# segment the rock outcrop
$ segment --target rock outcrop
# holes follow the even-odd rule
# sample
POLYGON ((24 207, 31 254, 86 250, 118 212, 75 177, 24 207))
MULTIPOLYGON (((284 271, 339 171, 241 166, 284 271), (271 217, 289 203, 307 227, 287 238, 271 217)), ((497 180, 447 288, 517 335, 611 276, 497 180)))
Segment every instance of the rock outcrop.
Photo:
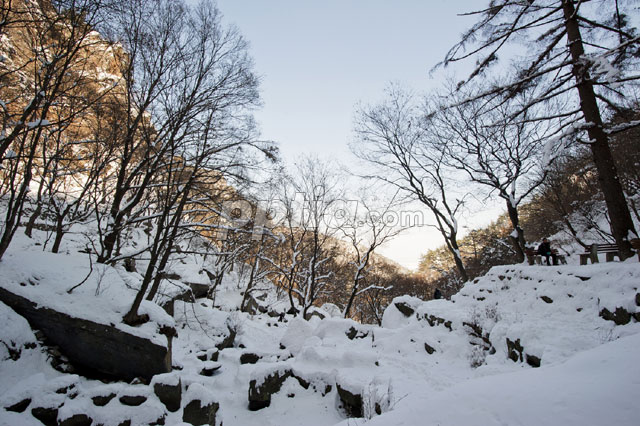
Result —
POLYGON ((171 355, 170 346, 171 336, 167 336, 168 342, 167 347, 159 345, 147 339, 130 334, 111 326, 73 317, 46 307, 41 307, 29 300, 0 287, 0 300, 26 319, 32 327, 41 330, 49 342, 56 345, 74 365, 98 374, 126 380, 137 378, 149 380, 155 375, 171 371, 171 355))

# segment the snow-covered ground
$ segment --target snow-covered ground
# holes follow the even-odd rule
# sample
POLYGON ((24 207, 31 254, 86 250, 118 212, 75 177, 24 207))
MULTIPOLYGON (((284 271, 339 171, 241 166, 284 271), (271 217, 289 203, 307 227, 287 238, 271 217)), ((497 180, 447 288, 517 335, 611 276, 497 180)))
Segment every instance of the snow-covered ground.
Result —
MULTIPOLYGON (((173 319, 151 301, 143 305, 154 321, 135 330, 119 322, 132 300, 140 275, 115 267, 94 264, 92 272, 86 254, 79 253, 70 236, 61 255, 42 252, 43 233, 30 240, 20 235, 0 264, 0 286, 19 292, 39 303, 152 339, 166 339, 153 327, 174 324, 179 335, 173 340, 173 372, 159 379, 183 384, 182 407, 192 396, 217 402, 221 407, 215 419, 226 426, 271 425, 481 425, 637 425, 640 420, 640 367, 636 358, 640 348, 639 299, 640 267, 638 259, 584 266, 541 266, 513 265, 493 268, 486 276, 468 284, 450 300, 423 301, 409 297, 397 298, 385 312, 382 328, 334 317, 306 321, 288 315, 283 319, 265 314, 251 315, 237 311, 244 282, 237 272, 229 275, 214 300, 200 299, 195 303, 175 302, 173 319), (270 406, 257 411, 248 410, 249 382, 261 383, 276 372, 292 374, 272 396, 270 406), (348 418, 337 387, 362 397, 362 418, 348 418), (231 348, 216 349, 231 330, 237 333, 231 348), (601 318, 608 312, 625 325, 601 318), (84 283, 69 295, 67 290, 85 279, 84 283), (241 363, 251 358, 257 363, 241 363), (200 374, 208 368, 210 376, 200 374)), ((0 425, 41 425, 30 413, 34 407, 57 407, 59 420, 81 412, 94 419, 94 424, 117 425, 128 418, 132 425, 146 425, 162 417, 167 425, 182 424, 181 411, 169 412, 146 385, 137 383, 107 383, 53 370, 49 357, 25 320, 0 302, 0 383, 0 425), (117 397, 101 408, 92 402, 92 397, 108 394, 146 396, 146 402, 136 407, 120 404, 117 397), (30 406, 20 414, 5 409, 30 398, 30 406)), ((207 282, 204 259, 185 255, 173 268, 184 282, 207 282)), ((261 283, 265 304, 278 312, 288 306, 267 283, 261 283)), ((174 279, 162 292, 167 295, 185 286, 174 279)))

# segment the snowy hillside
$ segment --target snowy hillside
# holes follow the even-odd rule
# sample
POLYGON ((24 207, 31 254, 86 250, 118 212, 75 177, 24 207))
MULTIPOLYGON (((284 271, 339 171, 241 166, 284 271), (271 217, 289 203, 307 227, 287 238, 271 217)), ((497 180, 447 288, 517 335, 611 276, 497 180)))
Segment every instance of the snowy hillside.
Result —
MULTIPOLYGON (((0 335, 0 375, 3 385, 0 395, 0 425, 31 425, 44 424, 181 424, 191 402, 216 405, 215 423, 227 425, 354 425, 369 422, 373 425, 515 425, 564 424, 569 425, 636 424, 640 414, 640 374, 636 353, 640 346, 639 301, 640 265, 635 258, 622 263, 553 267, 517 265, 493 268, 486 276, 468 284, 450 300, 423 301, 406 296, 395 299, 385 312, 382 328, 322 314, 307 320, 279 314, 286 306, 267 283, 262 283, 265 315, 238 312, 243 277, 231 274, 213 300, 204 298, 191 302, 176 300, 172 318, 155 303, 145 301, 144 310, 153 320, 134 330, 118 322, 135 293, 136 274, 108 266, 89 268, 85 255, 67 246, 65 254, 46 253, 25 241, 14 246, 0 265, 1 286, 31 297, 39 304, 54 307, 82 318, 93 319, 163 342, 154 325, 176 326, 177 334, 172 343, 173 372, 154 376, 149 385, 141 382, 105 382, 52 368, 55 352, 45 347, 25 320, 5 305, 0 305, 4 326, 0 335), (178 387, 180 395, 172 408, 154 392, 156 384, 178 387), (88 279, 70 295, 66 291, 89 275, 88 279)), ((204 259, 185 256, 178 264, 183 281, 206 280, 198 271, 207 265, 204 259)))

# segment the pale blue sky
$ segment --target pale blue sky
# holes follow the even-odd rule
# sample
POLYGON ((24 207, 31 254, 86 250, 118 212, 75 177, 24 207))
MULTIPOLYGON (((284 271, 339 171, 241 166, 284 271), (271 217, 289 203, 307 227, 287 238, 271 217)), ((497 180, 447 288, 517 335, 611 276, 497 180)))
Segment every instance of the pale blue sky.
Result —
POLYGON ((286 159, 303 152, 330 153, 342 157, 348 153, 347 143, 350 139, 354 107, 358 101, 368 102, 378 100, 387 82, 398 81, 420 91, 436 83, 428 77, 430 68, 441 59, 473 19, 457 17, 456 13, 467 11, 484 3, 477 0, 436 1, 416 0, 332 0, 316 1, 294 0, 217 0, 226 22, 235 24, 250 43, 257 73, 262 76, 263 109, 257 113, 264 137, 278 142, 286 159))
MULTIPOLYGON (((357 102, 372 103, 380 99, 387 84, 393 80, 421 92, 442 83, 443 74, 439 73, 431 78, 429 72, 474 21, 473 17, 461 17, 456 15, 487 5, 485 0, 316 0, 218 0, 218 5, 225 17, 224 22, 236 25, 251 45, 250 52, 255 61, 255 70, 262 78, 262 95, 264 106, 256 115, 264 138, 278 142, 284 159, 290 161, 305 152, 336 159, 349 166, 355 162, 346 145, 352 140, 352 121, 357 102)), ((443 243, 442 237, 430 228, 413 229, 382 248, 382 253, 409 268, 415 268, 422 253, 443 243)), ((495 216, 495 210, 490 214, 473 217, 473 223, 485 223, 495 216)))

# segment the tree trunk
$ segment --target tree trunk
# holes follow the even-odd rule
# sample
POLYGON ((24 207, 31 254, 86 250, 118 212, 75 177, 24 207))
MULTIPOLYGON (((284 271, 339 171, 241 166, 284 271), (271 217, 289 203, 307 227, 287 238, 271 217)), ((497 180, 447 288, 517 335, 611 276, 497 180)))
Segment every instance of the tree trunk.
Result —
POLYGON ((465 282, 469 281, 468 274, 461 258, 458 244, 455 237, 449 242, 450 250, 454 258, 454 261, 459 272, 462 280, 465 282))
POLYGON ((611 224, 612 233, 618 246, 620 258, 623 260, 634 255, 629 240, 632 234, 637 235, 617 172, 610 148, 608 135, 604 132, 603 125, 593 86, 589 73, 588 64, 585 60, 583 43, 581 37, 579 24, 576 17, 575 8, 572 0, 562 0, 565 23, 570 51, 573 62, 572 72, 576 80, 580 99, 581 108, 586 122, 592 124, 587 130, 590 141, 589 145, 598 174, 598 181, 605 200, 611 224))
POLYGON ((346 307, 345 308, 343 317, 348 319, 349 312, 351 308, 358 290, 358 285, 360 278, 360 271, 358 271, 358 273, 355 278, 352 291, 346 307))
POLYGON ((53 246, 51 252, 54 253, 58 253, 64 233, 64 229, 63 225, 64 221, 63 217, 59 217, 56 222, 56 230, 55 228, 56 233, 53 246))
POLYGON ((140 324, 142 317, 137 313, 146 292, 152 280, 156 262, 157 260, 157 253, 152 253, 151 258, 150 265, 148 266, 140 288, 137 293, 133 303, 130 309, 123 318, 124 323, 131 325, 140 324))
POLYGON ((525 243, 524 232, 519 223, 519 215, 517 207, 513 206, 509 200, 507 200, 507 209, 509 217, 513 227, 517 234, 517 236, 510 235, 515 251, 518 263, 521 263, 525 261, 525 255, 524 250, 526 242, 525 243))
POLYGON ((38 203, 35 210, 34 211, 30 217, 24 232, 27 237, 32 238, 32 231, 35 225, 36 220, 38 219, 41 213, 42 209, 42 204, 38 203))
POLYGON ((100 254, 97 259, 97 263, 106 263, 111 256, 112 251, 116 241, 117 235, 117 231, 110 231, 106 236, 104 240, 102 249, 100 254))
POLYGON ((249 295, 253 287, 255 276, 255 272, 257 268, 258 260, 258 256, 256 255, 252 264, 249 280, 241 302, 240 309, 241 312, 245 312, 246 304, 248 300, 249 295))

